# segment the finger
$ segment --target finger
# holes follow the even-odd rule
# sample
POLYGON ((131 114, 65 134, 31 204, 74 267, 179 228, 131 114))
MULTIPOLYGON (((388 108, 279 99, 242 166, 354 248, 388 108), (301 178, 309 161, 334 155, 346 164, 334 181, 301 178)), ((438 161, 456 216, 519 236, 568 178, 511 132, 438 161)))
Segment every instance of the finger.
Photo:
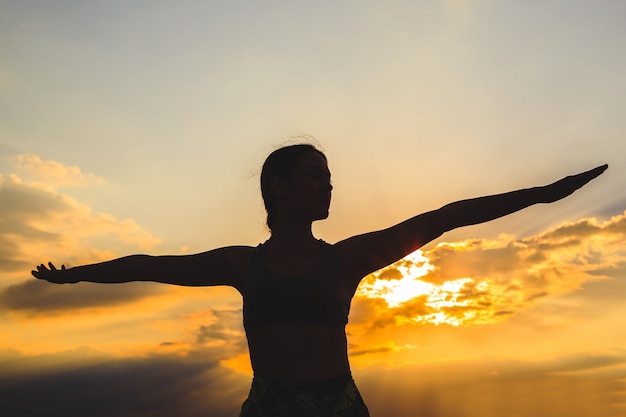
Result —
POLYGON ((581 173, 577 175, 571 176, 574 178, 578 178, 585 181, 585 183, 590 181, 594 179, 600 175, 608 168, 608 164, 603 165, 581 173))
POLYGON ((596 172, 598 176, 599 175, 605 171, 607 168, 608 170, 608 164, 604 164, 604 165, 599 166, 592 170, 592 172, 596 172))
POLYGON ((596 175, 599 175, 605 171, 608 167, 609 166, 606 164, 597 167, 586 172, 588 173, 596 175))
POLYGON ((48 264, 50 268, 51 271, 57 271, 56 267, 54 266, 52 262, 49 262, 48 264))

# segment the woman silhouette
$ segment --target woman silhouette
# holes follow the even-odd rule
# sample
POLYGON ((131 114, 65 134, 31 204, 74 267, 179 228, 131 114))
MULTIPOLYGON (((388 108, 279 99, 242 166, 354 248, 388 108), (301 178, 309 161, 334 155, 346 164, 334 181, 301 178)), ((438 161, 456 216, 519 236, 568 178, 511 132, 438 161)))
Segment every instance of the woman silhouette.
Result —
POLYGON ((537 203, 551 203, 567 196, 606 170, 607 164, 548 185, 455 202, 416 216, 386 229, 354 236, 332 245, 314 237, 311 228, 313 222, 327 218, 333 189, 325 155, 311 144, 298 144, 277 149, 268 156, 262 168, 261 186, 271 237, 258 247, 242 246, 224 247, 193 255, 173 256, 134 255, 96 264, 57 269, 52 263, 37 266, 34 277, 56 283, 73 283, 81 281, 104 283, 120 283, 134 281, 149 281, 188 286, 228 285, 237 289, 243 295, 243 318, 254 375, 249 395, 242 407, 240 417, 262 416, 273 417, 359 417, 370 415, 350 374, 345 328, 351 301, 361 278, 400 259, 448 231, 463 226, 487 222, 537 203))

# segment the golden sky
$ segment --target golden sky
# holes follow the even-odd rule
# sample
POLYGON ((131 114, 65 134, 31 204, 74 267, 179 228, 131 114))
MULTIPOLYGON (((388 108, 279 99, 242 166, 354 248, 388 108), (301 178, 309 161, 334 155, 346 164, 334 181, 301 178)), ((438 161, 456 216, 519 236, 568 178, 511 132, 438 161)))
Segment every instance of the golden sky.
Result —
POLYGON ((54 285, 32 279, 29 271, 46 260, 70 266, 136 253, 191 253, 232 244, 256 245, 268 238, 257 182, 261 164, 269 151, 294 136, 313 134, 328 156, 334 187, 330 219, 315 224, 315 235, 331 243, 358 233, 379 229, 455 200, 549 183, 563 176, 609 162, 609 171, 572 196, 556 204, 535 206, 497 221, 453 231, 404 259, 365 278, 353 300, 347 332, 354 377, 374 417, 626 416, 626 164, 626 109, 625 5, 620 2, 559 1, 544 3, 481 0, 385 3, 371 0, 359 2, 227 2, 0 2, 0 234, 0 402, 16 416, 54 415, 77 416, 234 416, 248 391, 251 377, 238 292, 229 288, 185 288, 151 283, 54 285))
MULTIPOLYGON (((610 415, 620 416, 626 363, 626 333, 623 329, 626 256, 626 212, 607 219, 579 218, 522 238, 505 233, 495 237, 438 242, 364 278, 353 301, 348 328, 351 363, 372 411, 381 416, 393 405, 396 415, 408 415, 414 410, 439 410, 440 415, 506 413, 512 403, 528 414, 551 410, 576 415, 598 409, 610 415), (571 389, 585 394, 572 401, 571 389), (529 405, 527 396, 532 394, 538 403, 529 405)), ((4 224, 1 245, 7 248, 2 262, 4 287, 0 293, 2 382, 7 394, 20 395, 33 384, 58 395, 90 380, 97 385, 124 380, 136 390, 146 385, 176 396, 164 409, 183 408, 188 415, 204 412, 232 414, 244 397, 251 374, 242 324, 240 295, 230 288, 186 288, 147 283, 104 285, 87 283, 55 285, 24 277, 35 261, 33 254, 45 253, 70 265, 108 259, 120 253, 151 250, 161 242, 134 222, 98 212, 57 189, 70 183, 95 186, 104 180, 61 163, 26 154, 15 157, 16 167, 28 166, 30 180, 11 173, 0 178, 4 224), (220 398, 218 407, 209 399, 220 398)), ((122 399, 129 394, 117 387, 110 395, 122 399)), ((96 402, 100 394, 79 391, 96 402)), ((125 412, 113 406, 108 413, 125 412)), ((147 402, 157 401, 145 392, 147 402)))

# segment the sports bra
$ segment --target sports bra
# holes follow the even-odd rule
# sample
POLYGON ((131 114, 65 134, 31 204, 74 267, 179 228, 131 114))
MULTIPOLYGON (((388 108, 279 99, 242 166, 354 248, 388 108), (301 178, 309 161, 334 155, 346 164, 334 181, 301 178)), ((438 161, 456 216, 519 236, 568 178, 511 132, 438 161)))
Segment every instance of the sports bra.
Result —
POLYGON ((351 297, 343 286, 339 275, 338 260, 332 245, 320 240, 320 254, 318 264, 314 271, 300 275, 284 275, 273 272, 268 268, 266 243, 259 245, 252 251, 247 275, 243 284, 243 322, 245 330, 249 332, 268 325, 277 324, 316 324, 332 327, 344 328, 348 321, 351 297))

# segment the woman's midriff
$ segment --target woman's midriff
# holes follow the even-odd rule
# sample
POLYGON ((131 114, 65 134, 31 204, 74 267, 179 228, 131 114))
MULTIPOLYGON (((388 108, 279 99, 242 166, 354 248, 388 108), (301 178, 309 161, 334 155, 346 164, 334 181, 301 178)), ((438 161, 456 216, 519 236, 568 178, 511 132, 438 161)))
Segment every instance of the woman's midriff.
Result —
POLYGON ((322 381, 346 373, 350 371, 348 360, 345 330, 341 328, 334 328, 317 325, 300 325, 283 324, 264 327, 252 332, 247 335, 253 372, 278 378, 296 381, 322 381))

